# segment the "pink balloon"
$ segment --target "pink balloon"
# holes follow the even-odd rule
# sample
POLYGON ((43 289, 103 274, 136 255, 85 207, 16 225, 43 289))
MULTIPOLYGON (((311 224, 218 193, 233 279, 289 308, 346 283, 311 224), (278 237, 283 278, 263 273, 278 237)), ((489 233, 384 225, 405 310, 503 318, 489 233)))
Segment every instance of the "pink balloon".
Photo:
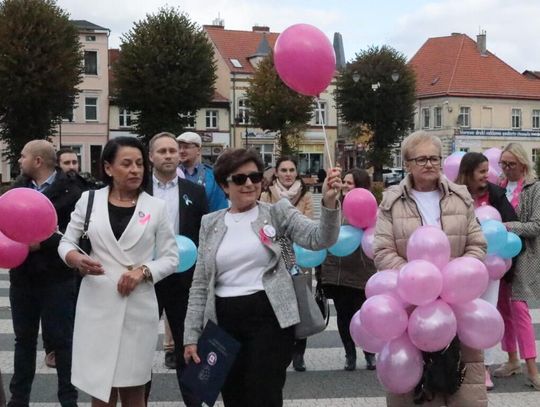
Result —
POLYGON ((443 165, 443 173, 450 181, 454 182, 457 178, 459 172, 459 168, 462 158, 464 154, 461 152, 454 152, 444 160, 443 165))
POLYGON ((0 197, 0 230, 10 239, 22 243, 31 244, 40 242, 48 238, 53 234, 57 227, 57 215, 54 206, 46 196, 39 192, 30 188, 16 188, 8 191, 0 197))
POLYGON ((450 260, 450 256, 451 252, 450 243, 445 233, 439 228, 435 226, 421 226, 415 230, 408 240, 406 253, 408 261, 417 260, 425 260, 435 265, 440 271, 450 260))
POLYGON ((367 299, 362 306, 360 312, 361 323, 366 330, 379 339, 385 341, 397 338, 405 332, 408 321, 408 317, 406 312, 397 300, 393 296, 381 294, 383 295, 377 295, 367 299))
POLYGON ((406 333, 385 345, 377 357, 377 376, 382 385, 389 391, 393 393, 400 394, 407 393, 413 390, 420 380, 423 372, 423 360, 422 353, 413 345, 406 333))
POLYGON ((500 173, 500 169, 498 172, 499 166, 498 162, 499 163, 502 152, 502 150, 498 148, 494 147, 495 148, 490 148, 486 150, 482 153, 487 159, 488 157, 489 165, 489 166, 499 173, 500 173))
POLYGON ((362 348, 365 352, 377 353, 381 351, 383 347, 386 342, 377 338, 364 328, 361 322, 360 315, 360 311, 357 311, 351 320, 349 328, 351 336, 356 345, 362 348))
POLYGON ((277 72, 284 83, 292 89, 302 94, 310 96, 317 96, 328 87, 335 73, 336 59, 333 47, 324 33, 314 26, 306 24, 296 24, 289 27, 279 35, 274 48, 274 61, 277 72))
POLYGON ((500 172, 496 170, 493 166, 490 165, 489 167, 488 174, 488 181, 494 184, 498 185, 500 180, 500 172))
POLYGON ((354 226, 362 229, 371 227, 375 225, 377 212, 377 201, 371 192, 366 189, 360 188, 355 188, 346 194, 343 203, 343 212, 349 223, 354 226))
POLYGON ((458 336, 461 342, 470 347, 476 349, 487 349, 492 347, 501 341, 504 333, 504 323, 502 317, 497 309, 486 301, 481 299, 476 299, 469 302, 458 304, 453 304, 452 307, 457 320, 457 330, 458 336))
POLYGON ((479 222, 482 222, 488 220, 496 220, 500 222, 502 222, 502 218, 500 214, 497 209, 490 205, 482 205, 475 209, 475 214, 479 222))
POLYGON ((512 259, 503 259, 505 263, 505 268, 506 272, 508 272, 512 266, 512 259))
POLYGON ((471 301, 484 293, 489 282, 489 275, 485 266, 480 260, 470 257, 461 257, 453 260, 442 270, 443 282, 443 288, 441 294, 441 298, 445 301, 450 304, 462 303, 471 301))
POLYGON ((376 273, 370 277, 366 284, 365 289, 366 299, 376 295, 394 293, 397 287, 398 274, 398 270, 384 270, 376 273))
POLYGON ((29 247, 27 244, 16 242, 10 239, 0 232, 0 268, 13 268, 17 267, 23 263, 28 255, 29 251, 29 247))
POLYGON ((409 318, 408 329, 408 335, 414 345, 421 350, 427 352, 433 352, 441 350, 448 346, 457 333, 457 322, 451 307, 443 301, 439 299, 429 304, 417 307, 412 313, 409 318))
MULTIPOLYGON (((506 260, 496 255, 488 254, 484 260, 484 264, 489 274, 489 278, 492 280, 497 280, 501 279, 508 270, 506 260)), ((511 259, 510 264, 511 266, 511 259)))
POLYGON ((368 258, 373 259, 374 257, 374 252, 373 247, 375 235, 375 230, 374 226, 369 228, 365 229, 363 236, 362 235, 361 245, 364 253, 368 258))
POLYGON ((443 282, 441 273, 437 267, 431 263, 425 260, 413 260, 406 264, 400 271, 398 277, 398 285, 397 289, 401 298, 409 303, 416 305, 424 305, 434 301, 441 293, 443 282))

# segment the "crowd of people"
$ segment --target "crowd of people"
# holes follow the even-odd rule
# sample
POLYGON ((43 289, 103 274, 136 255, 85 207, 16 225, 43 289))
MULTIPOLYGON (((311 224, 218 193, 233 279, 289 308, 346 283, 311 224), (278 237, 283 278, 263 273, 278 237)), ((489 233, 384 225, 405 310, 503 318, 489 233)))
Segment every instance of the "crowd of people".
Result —
MULTIPOLYGON (((322 181, 320 219, 314 220, 313 197, 299 175, 295 157, 283 156, 277 160, 272 181, 263 187, 264 165, 256 150, 227 149, 212 166, 201 162, 201 136, 189 131, 178 136, 164 131, 155 135, 145 147, 137 138, 119 137, 108 141, 101 156, 102 188, 80 176, 78 157, 70 148, 57 151, 47 140, 33 140, 24 146, 19 160, 21 175, 13 186, 33 188, 48 197, 57 211, 59 233, 30 246, 30 254, 21 266, 10 270, 10 301, 15 338, 14 373, 10 381, 8 407, 28 406, 35 371, 38 333, 41 324, 46 364, 58 371, 58 401, 62 407, 77 406, 78 388, 92 397, 92 406, 146 406, 151 395, 152 367, 158 336, 159 319, 166 316, 165 364, 175 370, 185 406, 202 406, 201 398, 180 380, 187 364, 200 362, 197 343, 208 320, 216 323, 242 345, 220 392, 226 407, 282 406, 287 367, 291 364, 296 371, 305 371, 306 339, 295 339, 294 326, 301 321, 292 280, 282 253, 282 239, 312 250, 326 249, 336 242, 341 225, 347 223, 339 208, 345 193, 355 188, 371 189, 370 175, 364 170, 352 169, 343 174, 339 168, 329 168, 322 181), (196 264, 187 271, 177 272, 179 260, 175 234, 189 237, 199 248, 196 264), (84 253, 79 244, 81 237, 88 237, 92 248, 84 253)), ((387 394, 388 406, 410 406, 420 402, 427 406, 487 406, 487 390, 493 388, 492 376, 505 377, 522 372, 520 358, 525 360, 527 384, 540 391, 540 376, 537 369, 535 335, 527 302, 540 297, 540 275, 535 255, 540 249, 540 188, 530 161, 521 145, 512 142, 504 149, 499 163, 503 174, 498 185, 488 182, 489 160, 480 153, 464 154, 455 184, 442 174, 442 147, 440 139, 425 132, 414 132, 402 142, 402 160, 408 174, 400 184, 386 189, 377 215, 373 261, 360 248, 344 258, 329 255, 314 273, 318 286, 335 305, 339 333, 345 352, 344 370, 351 371, 357 368, 357 350, 349 331, 350 321, 366 299, 366 282, 377 270, 398 269, 407 262, 406 246, 409 236, 421 225, 439 226, 449 238, 452 258, 470 256, 483 261, 488 248, 474 210, 487 203, 498 210, 507 229, 522 237, 523 249, 502 281, 491 281, 482 298, 499 308, 506 326, 501 348, 508 353, 508 361, 491 372, 493 349, 472 349, 458 342, 449 349, 465 367, 457 391, 431 395, 421 386, 409 394, 387 394)), ((367 370, 376 370, 375 354, 364 352, 367 370)), ((311 268, 299 272, 312 276, 311 268)))

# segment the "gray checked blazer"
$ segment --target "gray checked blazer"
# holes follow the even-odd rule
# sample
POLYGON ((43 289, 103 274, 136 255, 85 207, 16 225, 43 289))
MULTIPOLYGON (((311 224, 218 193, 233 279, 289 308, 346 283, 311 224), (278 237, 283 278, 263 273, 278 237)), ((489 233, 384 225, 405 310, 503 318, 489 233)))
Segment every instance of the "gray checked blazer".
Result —
MULTIPOLYGON (((271 253, 271 259, 263 276, 263 286, 280 326, 284 328, 300 323, 296 298, 291 277, 281 256, 281 251, 277 237, 286 235, 292 241, 307 249, 320 250, 333 245, 337 239, 340 227, 340 210, 322 207, 320 222, 314 221, 301 214, 286 198, 275 204, 259 202, 259 216, 252 224, 253 233, 259 236, 260 230, 267 225, 272 225, 276 231, 276 237, 272 238, 269 243, 264 245, 271 253)), ((196 344, 204 326, 209 319, 217 323, 215 306, 216 254, 227 229, 224 219, 227 209, 204 215, 201 226, 198 257, 190 292, 184 332, 184 345, 196 344)), ((238 236, 238 249, 242 251, 242 238, 238 236)))

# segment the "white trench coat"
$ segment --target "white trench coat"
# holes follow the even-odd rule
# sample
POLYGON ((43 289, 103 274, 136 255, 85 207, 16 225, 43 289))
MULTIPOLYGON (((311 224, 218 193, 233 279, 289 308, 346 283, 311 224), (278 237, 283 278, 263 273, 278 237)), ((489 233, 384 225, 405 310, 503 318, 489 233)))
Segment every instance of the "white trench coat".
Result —
MULTIPOLYGON (((94 397, 107 402, 112 388, 142 385, 150 380, 152 364, 158 337, 158 309, 153 283, 141 282, 129 296, 123 297, 117 292, 117 282, 123 273, 144 264, 149 267, 155 283, 174 272, 178 263, 178 251, 171 224, 168 220, 165 202, 143 192, 139 197, 134 214, 120 239, 116 240, 110 224, 108 209, 109 187, 96 191, 88 232, 92 246, 91 257, 102 264, 106 274, 99 276, 86 275, 82 281, 76 309, 73 343, 72 384, 94 397)), ((58 250, 61 257, 65 261, 66 254, 76 248, 70 242, 77 242, 82 234, 89 193, 85 192, 78 202, 58 250)))

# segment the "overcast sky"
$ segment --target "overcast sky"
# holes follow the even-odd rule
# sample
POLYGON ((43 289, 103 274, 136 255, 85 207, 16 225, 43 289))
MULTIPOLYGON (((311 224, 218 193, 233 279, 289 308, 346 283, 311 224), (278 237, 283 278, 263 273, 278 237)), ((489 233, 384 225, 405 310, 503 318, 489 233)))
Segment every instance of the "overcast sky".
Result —
POLYGON ((266 25, 274 32, 280 32, 294 23, 308 23, 316 26, 326 33, 331 41, 335 32, 340 32, 343 36, 346 59, 351 60, 357 52, 371 45, 391 45, 410 58, 428 38, 449 35, 453 32, 465 33, 475 40, 480 29, 487 31, 487 48, 517 70, 540 70, 540 0, 348 0, 187 0, 183 1, 173 0, 166 1, 158 0, 58 0, 58 5, 68 11, 73 19, 84 19, 111 30, 110 48, 120 47, 121 35, 130 30, 134 21, 144 19, 147 13, 155 13, 164 5, 174 6, 185 12, 192 20, 200 25, 209 24, 219 15, 225 22, 225 29, 250 30, 253 24, 266 25))

